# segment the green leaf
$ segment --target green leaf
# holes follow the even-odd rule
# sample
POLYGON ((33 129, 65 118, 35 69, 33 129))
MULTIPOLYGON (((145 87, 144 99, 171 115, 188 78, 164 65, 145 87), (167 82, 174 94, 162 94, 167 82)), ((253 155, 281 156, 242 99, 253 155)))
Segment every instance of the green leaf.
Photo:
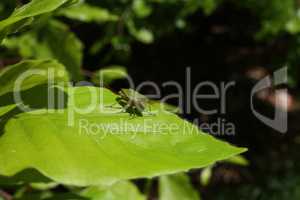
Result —
POLYGON ((48 190, 56 188, 59 184, 54 182, 50 182, 48 183, 31 183, 30 186, 32 189, 39 190, 48 190))
POLYGON ((224 162, 233 164, 243 166, 247 166, 249 165, 249 161, 242 156, 241 155, 237 155, 237 156, 232 157, 226 160, 224 160, 224 162))
POLYGON ((2 41, 6 34, 12 33, 29 22, 30 22, 34 19, 33 18, 42 14, 48 13, 53 11, 64 5, 75 1, 73 0, 32 0, 31 2, 15 10, 11 15, 11 16, 4 20, 0 21, 0 45, 2 41))
POLYGON ((128 77, 128 74, 126 68, 121 66, 111 66, 101 69, 97 72, 95 74, 93 78, 93 82, 97 84, 102 83, 106 85, 108 85, 115 81, 119 79, 124 79, 128 77))
POLYGON ((115 184, 111 186, 103 186, 91 187, 87 189, 82 192, 82 196, 86 197, 91 200, 142 200, 146 200, 145 196, 142 195, 134 184, 128 181, 122 181, 120 182, 115 184))
POLYGON ((12 177, 2 176, 0 176, 0 186, 5 185, 18 185, 30 182, 31 183, 50 183, 51 181, 51 180, 41 174, 37 171, 32 169, 27 169, 18 173, 12 177))
POLYGON ((143 28, 134 32, 132 32, 133 34, 136 38, 138 40, 144 43, 149 44, 153 42, 154 41, 154 37, 152 32, 150 30, 143 28))
POLYGON ((211 166, 204 168, 201 172, 200 177, 200 181, 203 186, 207 186, 209 183, 211 179, 212 173, 212 166, 211 166))
POLYGON ((212 13, 217 7, 218 6, 220 5, 222 0, 203 0, 202 3, 202 8, 205 14, 208 15, 212 13))
POLYGON ((178 174, 174 175, 168 176, 163 176, 159 178, 159 192, 160 200, 198 200, 200 199, 199 195, 190 182, 189 177, 185 174, 178 174))
POLYGON ((300 16, 298 15, 288 21, 286 24, 286 28, 287 32, 291 33, 292 34, 296 34, 300 32, 300 16))
POLYGON ((55 193, 47 191, 44 192, 35 194, 35 193, 30 194, 26 194, 23 196, 19 198, 14 198, 17 200, 89 200, 89 199, 82 197, 76 194, 70 193, 65 193, 67 192, 61 193, 55 193))
POLYGON ((154 36, 152 31, 146 28, 142 28, 138 29, 135 24, 132 20, 128 20, 127 23, 127 27, 131 35, 133 36, 139 41, 143 43, 148 44, 152 43, 154 40, 154 36))
MULTIPOLYGON (((16 107, 17 106, 13 104, 11 105, 0 107, 0 117, 10 111, 16 107)), ((1 122, 1 117, 0 120, 1 122)))
POLYGON ((99 7, 88 5, 90 4, 84 3, 80 3, 62 10, 59 13, 59 15, 64 16, 68 18, 84 22, 92 22, 101 23, 118 20, 118 16, 111 13, 107 10, 99 7))
POLYGON ((134 0, 133 3, 133 7, 132 5, 133 10, 138 17, 142 18, 146 17, 150 15, 152 11, 152 8, 148 5, 147 4, 145 1, 146 0, 134 0))
POLYGON ((49 22, 42 26, 18 37, 14 37, 8 38, 4 40, 4 45, 11 49, 18 49, 20 54, 23 58, 46 59, 56 59, 61 63, 65 65, 71 76, 75 80, 80 80, 80 71, 82 63, 83 53, 83 45, 79 39, 77 38, 75 34, 71 32, 67 26, 60 22, 55 20, 50 20, 49 22))
POLYGON ((0 138, 0 175, 11 176, 25 169, 30 168, 36 169, 46 176, 60 183, 82 186, 113 183, 120 180, 147 177, 151 177, 185 171, 195 168, 201 168, 220 160, 223 160, 245 151, 247 149, 234 147, 199 131, 199 129, 175 115, 163 110, 154 110, 155 114, 146 114, 142 117, 132 117, 116 108, 112 108, 117 96, 105 88, 84 87, 65 89, 69 95, 67 110, 42 110, 19 114, 7 122, 4 133, 0 138), (76 112, 76 108, 86 109, 89 104, 96 107, 90 107, 90 112, 85 114, 76 112), (94 94, 97 101, 91 104, 91 98, 94 94))
POLYGON ((209 15, 213 13, 216 9, 216 8, 222 4, 223 0, 200 0, 202 1, 196 0, 188 0, 190 1, 186 1, 180 15, 185 18, 192 14, 196 12, 201 8, 205 15, 209 15))
POLYGON ((64 66, 55 61, 51 60, 27 60, 11 66, 7 66, 4 70, 0 71, 0 96, 4 95, 4 94, 18 90, 19 91, 23 91, 34 87, 35 86, 48 83, 48 75, 53 76, 53 83, 62 82, 66 82, 70 80, 65 70, 64 66), (18 81, 20 84, 20 88, 18 88, 18 81))

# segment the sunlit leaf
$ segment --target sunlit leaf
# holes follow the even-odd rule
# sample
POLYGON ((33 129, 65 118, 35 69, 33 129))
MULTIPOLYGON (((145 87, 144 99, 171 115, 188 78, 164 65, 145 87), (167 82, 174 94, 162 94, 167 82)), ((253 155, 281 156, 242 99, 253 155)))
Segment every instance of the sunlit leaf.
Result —
POLYGON ((247 159, 240 155, 238 155, 233 157, 232 157, 224 161, 224 162, 231 163, 236 165, 247 166, 249 165, 249 161, 247 159))
POLYGON ((152 31, 146 28, 141 28, 139 29, 137 28, 132 20, 128 20, 127 25, 129 31, 131 35, 135 37, 138 41, 148 44, 153 42, 154 40, 154 36, 152 31))
POLYGON ((69 79, 68 75, 65 70, 65 67, 57 62, 52 60, 27 60, 29 61, 24 61, 14 65, 8 66, 0 72, 0 96, 1 96, 9 92, 26 90, 35 86, 48 83, 49 78, 50 74, 53 78, 52 82, 67 82, 69 79))
POLYGON ((143 117, 132 117, 116 108, 112 107, 117 96, 113 93, 106 89, 90 87, 67 88, 69 96, 68 109, 56 111, 43 110, 20 114, 9 120, 5 126, 4 133, 0 138, 0 175, 11 176, 27 168, 33 168, 57 182, 61 183, 81 186, 113 183, 120 180, 156 176, 184 171, 195 168, 201 168, 245 151, 243 148, 238 148, 217 140, 210 136, 201 132, 198 128, 176 116, 164 110, 152 110, 156 114, 145 113, 143 117), (89 113, 78 113, 75 108, 87 109, 90 104, 89 113), (94 94, 97 101, 91 103, 91 98, 94 94))
POLYGON ((16 107, 17 106, 13 104, 11 105, 0 107, 0 117, 10 111, 16 107))
POLYGON ((200 177, 200 181, 203 186, 207 186, 209 184, 212 174, 212 166, 211 166, 204 168, 201 172, 200 177))
POLYGON ((33 18, 42 14, 48 13, 53 11, 62 6, 69 3, 74 2, 74 0, 32 0, 31 2, 15 10, 11 15, 11 16, 4 20, 0 21, 0 43, 1 43, 6 34, 12 33, 13 32, 17 30, 25 24, 32 21, 33 18))
POLYGON ((97 84, 104 83, 102 84, 108 85, 115 81, 119 79, 124 79, 128 77, 128 74, 126 68, 121 66, 111 66, 98 70, 100 71, 96 72, 93 78, 93 82, 97 84))
POLYGON ((148 5, 146 4, 145 0, 134 0, 133 3, 133 10, 138 17, 142 18, 146 17, 150 15, 152 11, 152 8, 148 5))
POLYGON ((80 3, 62 10, 59 13, 59 15, 64 16, 68 18, 84 22, 92 22, 101 23, 110 21, 114 21, 118 20, 118 16, 115 15, 111 13, 106 9, 100 8, 101 7, 92 6, 86 3, 80 3))
POLYGON ((47 183, 32 183, 31 182, 30 187, 36 190, 47 190, 52 189, 58 186, 59 184, 54 182, 51 182, 47 183))
POLYGON ((138 40, 144 43, 152 43, 154 39, 153 33, 150 30, 146 29, 143 28, 143 29, 138 30, 132 33, 135 33, 133 34, 136 38, 138 40))

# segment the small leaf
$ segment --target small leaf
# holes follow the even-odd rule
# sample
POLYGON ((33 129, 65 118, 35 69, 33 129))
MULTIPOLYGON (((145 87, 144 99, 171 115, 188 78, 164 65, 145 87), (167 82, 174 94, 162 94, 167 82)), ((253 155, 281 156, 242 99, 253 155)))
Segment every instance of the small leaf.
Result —
POLYGON ((32 169, 27 169, 25 170, 24 170, 11 177, 5 176, 0 176, 0 185, 19 185, 30 182, 31 183, 49 183, 52 181, 46 177, 42 175, 37 171, 32 169))
POLYGON ((202 2, 202 6, 203 10, 206 15, 209 15, 215 10, 222 0, 203 0, 202 2))
POLYGON ((50 182, 48 183, 31 183, 30 186, 32 189, 39 190, 49 190, 57 187, 59 184, 54 182, 50 182))
POLYGON ((231 163, 237 165, 243 166, 247 166, 249 165, 249 161, 242 156, 240 155, 236 155, 238 156, 234 156, 228 159, 224 160, 224 162, 229 163, 231 163))
POLYGON ((177 175, 164 176, 159 178, 159 199, 162 200, 200 200, 200 197, 196 190, 195 190, 190 182, 189 177, 185 174, 175 174, 177 175))
POLYGON ((286 29, 289 33, 294 34, 296 34, 300 32, 300 16, 297 16, 293 18, 288 21, 286 25, 286 29))
POLYGON ((48 83, 48 75, 52 74, 54 83, 60 82, 68 82, 69 78, 64 66, 55 61, 51 60, 27 60, 11 66, 8 66, 0 72, 0 96, 13 91, 17 90, 21 91, 29 89, 35 86, 48 83), (20 88, 17 88, 18 84, 18 81, 20 81, 20 88))
POLYGON ((153 33, 150 30, 146 29, 142 28, 144 29, 137 30, 134 34, 135 37, 140 41, 147 44, 152 43, 154 39, 153 33))
POLYGON ((152 11, 152 8, 150 6, 146 4, 145 0, 134 0, 133 3, 133 10, 138 17, 143 18, 144 18, 150 15, 152 11))
POLYGON ((146 44, 149 44, 153 42, 154 41, 154 37, 153 32, 148 29, 144 28, 142 28, 138 29, 135 24, 132 20, 128 20, 127 22, 127 26, 129 31, 131 35, 135 37, 137 40, 146 44))
POLYGON ((88 5, 90 4, 84 3, 80 3, 78 4, 77 4, 62 10, 59 13, 59 15, 64 16, 68 18, 84 22, 93 22, 100 23, 118 20, 118 16, 115 15, 111 13, 107 10, 99 7, 88 5))
MULTIPOLYGON (((16 105, 12 104, 14 105, 11 105, 0 107, 0 117, 10 111, 16 107, 16 105)), ((0 120, 1 122, 1 117, 0 120)))
POLYGON ((203 186, 207 186, 209 184, 212 174, 212 166, 211 166, 204 168, 201 172, 200 177, 200 181, 203 186))
POLYGON ((96 73, 93 78, 93 82, 97 84, 102 83, 104 83, 104 85, 108 85, 115 81, 119 79, 124 79, 128 77, 128 74, 126 68, 121 66, 111 66, 101 69, 97 72, 96 73))
POLYGON ((12 33, 14 32, 25 24, 31 21, 33 17, 39 16, 39 15, 51 12, 68 3, 73 2, 75 2, 72 0, 32 0, 31 2, 15 10, 11 15, 11 16, 4 20, 0 21, 0 45, 6 34, 12 33))
POLYGON ((83 53, 83 45, 73 32, 72 33, 66 25, 56 20, 50 20, 50 21, 44 25, 38 28, 24 34, 18 37, 13 37, 5 39, 3 43, 7 47, 11 49, 18 49, 20 53, 23 58, 46 59, 56 59, 61 63, 65 65, 73 80, 80 80, 80 71, 82 63, 83 53))
POLYGON ((86 197, 90 200, 146 200, 145 196, 144 196, 139 192, 137 187, 132 183, 128 181, 122 181, 120 182, 115 184, 111 186, 103 186, 91 187, 83 191, 81 195, 84 197, 86 197))

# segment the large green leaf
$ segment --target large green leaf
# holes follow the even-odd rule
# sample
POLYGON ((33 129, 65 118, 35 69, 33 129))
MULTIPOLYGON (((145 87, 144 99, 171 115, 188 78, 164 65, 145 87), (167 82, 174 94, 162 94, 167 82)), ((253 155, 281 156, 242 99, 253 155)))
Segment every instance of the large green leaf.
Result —
POLYGON ((23 58, 46 59, 55 59, 65 65, 71 76, 75 80, 80 80, 80 69, 82 64, 83 50, 83 45, 79 39, 77 38, 75 34, 71 32, 67 26, 60 22, 55 20, 50 20, 49 22, 38 28, 28 32, 20 36, 8 38, 4 40, 3 44, 7 47, 11 49, 18 49, 20 54, 23 58))
MULTIPOLYGON (((27 60, 11 66, 7 66, 4 70, 0 71, 0 96, 10 92, 14 91, 15 87, 20 91, 26 90, 38 85, 47 84, 49 79, 49 75, 53 77, 53 82, 64 82, 69 81, 69 77, 65 70, 64 66, 55 61, 51 60, 27 60), (18 81, 20 84, 20 88, 17 88, 18 81)), ((13 104, 13 102, 10 103, 13 104)))
POLYGON ((116 95, 107 89, 90 87, 79 87, 75 88, 68 88, 69 100, 67 109, 63 110, 47 112, 43 110, 19 114, 7 122, 4 133, 0 138, 0 175, 11 176, 25 169, 30 168, 36 169, 46 176, 61 183, 81 186, 112 183, 120 180, 147 177, 151 177, 185 171, 190 169, 203 167, 245 151, 245 148, 238 148, 217 140, 210 136, 201 132, 196 127, 173 114, 156 108, 156 114, 145 113, 144 117, 130 117, 128 113, 124 113, 111 105, 115 103, 116 95), (87 114, 80 114, 75 111, 75 106, 82 109, 88 107, 94 94, 98 100, 91 105, 96 106, 87 114))
POLYGON ((91 200, 142 200, 146 200, 145 196, 142 195, 134 184, 128 181, 122 181, 120 182, 115 184, 111 186, 103 186, 91 187, 87 189, 82 192, 82 196, 86 197, 91 200))
POLYGON ((32 0, 31 2, 15 10, 11 15, 11 16, 6 19, 2 21, 0 21, 0 44, 5 35, 12 32, 23 26, 29 22, 32 21, 33 18, 42 14, 49 13, 66 4, 75 1, 73 0, 32 0))
POLYGON ((189 177, 185 174, 175 174, 177 175, 164 176, 160 177, 159 182, 159 188, 160 200, 198 200, 200 199, 199 195, 190 182, 189 177))

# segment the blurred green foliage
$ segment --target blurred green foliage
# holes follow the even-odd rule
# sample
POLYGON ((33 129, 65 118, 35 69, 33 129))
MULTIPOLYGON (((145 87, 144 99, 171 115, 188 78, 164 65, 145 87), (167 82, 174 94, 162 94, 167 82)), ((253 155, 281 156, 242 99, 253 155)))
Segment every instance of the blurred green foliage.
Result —
POLYGON ((175 174, 177 175, 165 176, 160 177, 159 182, 159 199, 162 200, 200 200, 200 197, 197 192, 193 187, 191 184, 188 176, 184 174, 175 174))
MULTIPOLYGON (((160 38, 175 31, 190 32, 193 28, 193 24, 188 20, 190 16, 200 12, 207 16, 214 14, 214 12, 225 5, 229 4, 241 9, 247 9, 258 20, 260 27, 257 32, 253 37, 260 41, 265 40, 272 40, 283 35, 288 35, 295 38, 288 56, 282 59, 281 65, 287 64, 292 75, 297 70, 299 46, 297 42, 300 34, 300 17, 299 2, 295 0, 247 0, 243 1, 227 0, 153 0, 105 0, 99 1, 91 0, 81 1, 77 4, 67 8, 61 8, 53 14, 46 14, 39 18, 44 21, 41 26, 29 31, 23 30, 24 34, 10 38, 4 43, 8 49, 17 50, 20 56, 27 58, 39 58, 47 56, 57 59, 66 65, 73 75, 73 79, 79 79, 78 70, 82 64, 83 50, 91 55, 102 55, 99 64, 104 65, 111 64, 115 61, 123 61, 122 64, 126 63, 131 54, 132 44, 137 41, 146 44, 152 43, 160 38), (87 43, 84 50, 80 40, 70 31, 79 24, 92 24, 98 28, 94 30, 102 30, 98 33, 91 33, 92 41, 87 43), (64 48, 57 52, 53 51, 54 45, 52 41, 58 39, 53 33, 61 33, 61 41, 70 44, 60 45, 64 48), (65 53, 70 51, 70 56, 65 53)), ((19 6, 26 1, 1 0, 0 7, 1 18, 5 18, 12 12, 14 8, 19 6)), ((291 85, 296 85, 298 82, 297 77, 291 75, 291 85)))

